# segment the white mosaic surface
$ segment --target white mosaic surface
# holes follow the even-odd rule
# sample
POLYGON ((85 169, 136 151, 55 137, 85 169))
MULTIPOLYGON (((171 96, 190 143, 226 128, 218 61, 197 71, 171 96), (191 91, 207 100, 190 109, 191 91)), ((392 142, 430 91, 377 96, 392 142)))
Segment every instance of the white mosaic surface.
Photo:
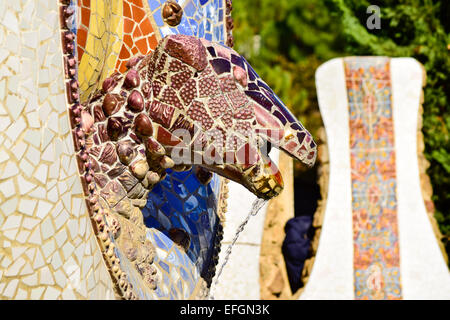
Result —
POLYGON ((60 46, 58 0, 23 0, 19 1, 0 1, 0 299, 114 299, 111 281, 92 230, 78 174, 65 97, 63 61, 60 46))
POLYGON ((316 72, 316 85, 318 93, 318 100, 322 117, 327 133, 330 163, 328 194, 326 201, 326 207, 319 245, 314 264, 311 274, 300 299, 353 299, 353 253, 351 191, 348 115, 348 108, 343 63, 342 59, 333 59, 320 66, 316 72))

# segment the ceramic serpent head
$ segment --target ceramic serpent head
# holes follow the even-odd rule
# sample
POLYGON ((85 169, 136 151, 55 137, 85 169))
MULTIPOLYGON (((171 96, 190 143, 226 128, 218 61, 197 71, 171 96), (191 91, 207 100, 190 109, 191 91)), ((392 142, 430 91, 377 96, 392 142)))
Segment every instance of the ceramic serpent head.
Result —
MULTIPOLYGON (((140 211, 145 205, 148 193, 156 183, 163 179, 167 168, 182 170, 191 165, 198 165, 197 176, 206 183, 211 171, 242 184, 260 198, 269 199, 279 194, 283 187, 282 177, 278 169, 268 156, 267 145, 272 144, 308 165, 313 165, 316 155, 316 146, 310 134, 259 77, 245 59, 233 50, 222 45, 184 35, 173 35, 162 39, 152 55, 132 58, 128 64, 128 71, 124 74, 113 74, 102 83, 102 88, 80 110, 81 128, 86 136, 86 153, 80 156, 89 159, 90 166, 88 179, 93 180, 100 190, 97 199, 100 212, 97 216, 100 234, 107 228, 130 261, 151 289, 157 286, 153 277, 156 271, 152 267, 153 247, 145 238, 145 229, 140 211)), ((132 296, 121 274, 118 270, 117 280, 122 286, 123 291, 132 296)))

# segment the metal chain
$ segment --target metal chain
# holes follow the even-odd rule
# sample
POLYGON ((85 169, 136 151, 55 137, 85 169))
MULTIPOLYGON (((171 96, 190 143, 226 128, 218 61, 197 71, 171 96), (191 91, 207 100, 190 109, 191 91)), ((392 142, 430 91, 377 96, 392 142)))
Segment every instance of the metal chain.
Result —
POLYGON ((236 231, 234 238, 232 242, 228 247, 226 251, 224 260, 220 268, 215 281, 210 291, 209 299, 214 301, 214 296, 213 292, 216 288, 218 284, 219 279, 225 266, 228 262, 232 251, 232 249, 238 239, 240 235, 243 231, 245 226, 248 222, 251 216, 255 216, 266 203, 268 201, 263 199, 258 198, 252 203, 252 208, 250 212, 245 219, 239 226, 236 231))

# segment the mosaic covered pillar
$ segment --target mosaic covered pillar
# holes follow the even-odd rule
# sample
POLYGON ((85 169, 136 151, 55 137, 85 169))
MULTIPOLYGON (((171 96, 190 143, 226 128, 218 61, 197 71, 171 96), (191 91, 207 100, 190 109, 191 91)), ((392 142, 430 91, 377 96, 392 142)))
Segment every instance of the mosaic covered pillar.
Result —
POLYGON ((450 279, 447 267, 433 231, 424 202, 419 175, 417 134, 419 109, 424 81, 424 69, 416 60, 408 58, 365 57, 351 57, 331 60, 320 67, 316 73, 319 104, 326 131, 329 154, 329 176, 328 193, 318 248, 310 276, 300 299, 369 299, 376 300, 399 299, 448 299, 450 295, 450 279))

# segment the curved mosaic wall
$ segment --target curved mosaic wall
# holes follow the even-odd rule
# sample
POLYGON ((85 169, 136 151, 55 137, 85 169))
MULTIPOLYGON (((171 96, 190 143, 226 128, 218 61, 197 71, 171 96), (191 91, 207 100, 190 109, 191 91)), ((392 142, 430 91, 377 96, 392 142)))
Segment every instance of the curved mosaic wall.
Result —
MULTIPOLYGON (((72 13, 65 23, 76 36, 74 49, 71 54, 78 59, 78 67, 75 77, 79 84, 80 102, 87 101, 105 78, 114 72, 124 72, 127 68, 126 64, 130 57, 139 54, 146 55, 154 50, 158 42, 163 36, 171 34, 182 34, 193 35, 225 43, 226 33, 225 21, 226 15, 226 4, 222 1, 189 1, 182 4, 183 16, 179 25, 175 27, 170 27, 162 21, 162 10, 165 2, 133 0, 134 1, 70 1, 66 10, 72 13)), ((138 296, 145 299, 186 298, 193 297, 195 288, 201 280, 200 275, 208 281, 214 273, 214 265, 212 257, 217 254, 215 242, 220 240, 221 226, 216 218, 220 204, 221 178, 215 176, 210 186, 203 186, 195 177, 194 170, 186 172, 169 172, 166 179, 154 188, 150 194, 147 207, 143 212, 148 229, 146 236, 156 249, 154 265, 157 269, 155 281, 159 284, 154 292, 147 290, 141 286, 138 276, 122 255, 121 250, 115 249, 117 257, 120 262, 120 269, 129 276, 129 280, 138 296), (190 247, 186 253, 175 246, 168 236, 168 226, 179 227, 189 231, 191 240, 190 247), (151 207, 156 199, 169 198, 178 193, 177 184, 173 178, 183 178, 191 182, 188 187, 194 192, 186 198, 168 202, 158 208, 151 207), (188 223, 182 224, 183 218, 177 218, 180 210, 174 215, 172 211, 179 205, 183 208, 194 205, 199 219, 187 218, 188 223), (195 223, 200 223, 196 228, 195 223)), ((112 243, 118 244, 111 238, 112 243)))

